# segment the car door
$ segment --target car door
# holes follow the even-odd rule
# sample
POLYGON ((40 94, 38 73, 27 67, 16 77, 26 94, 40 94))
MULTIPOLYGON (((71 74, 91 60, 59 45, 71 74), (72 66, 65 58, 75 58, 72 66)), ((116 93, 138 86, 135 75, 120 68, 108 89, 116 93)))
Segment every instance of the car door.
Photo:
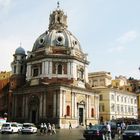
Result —
POLYGON ((12 129, 14 133, 18 132, 18 128, 17 124, 11 124, 12 129))

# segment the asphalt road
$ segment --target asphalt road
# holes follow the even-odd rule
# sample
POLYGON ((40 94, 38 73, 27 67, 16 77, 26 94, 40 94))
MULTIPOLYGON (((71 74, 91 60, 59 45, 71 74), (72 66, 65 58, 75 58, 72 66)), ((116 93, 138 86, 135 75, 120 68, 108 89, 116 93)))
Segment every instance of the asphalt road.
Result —
POLYGON ((47 134, 43 135, 45 134, 40 135, 40 133, 34 134, 0 134, 0 140, 20 140, 18 139, 23 140, 85 140, 83 136, 83 130, 78 128, 70 130, 68 129, 63 129, 57 130, 57 133, 53 135, 45 135, 47 134))
MULTIPOLYGON (((78 128, 74 129, 70 129, 72 130, 66 129, 58 129, 56 134, 52 135, 41 134, 41 136, 39 132, 36 134, 0 134, 0 140, 85 140, 85 138, 83 136, 83 128, 78 128)), ((122 139, 118 139, 117 134, 115 138, 116 139, 111 139, 114 140, 120 140, 122 139)))

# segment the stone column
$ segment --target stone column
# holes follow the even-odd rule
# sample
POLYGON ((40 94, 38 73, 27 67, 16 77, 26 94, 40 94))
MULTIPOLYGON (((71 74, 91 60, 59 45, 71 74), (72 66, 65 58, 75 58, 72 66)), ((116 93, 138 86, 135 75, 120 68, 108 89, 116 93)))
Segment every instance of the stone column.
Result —
POLYGON ((52 61, 49 61, 49 79, 53 78, 52 77, 52 61))
POLYGON ((62 101, 63 93, 62 92, 64 91, 60 90, 60 92, 59 99, 60 97, 59 102, 60 107, 58 108, 60 108, 59 113, 59 117, 62 117, 63 115, 63 99, 62 101))
POLYGON ((68 79, 71 79, 71 62, 69 62, 67 63, 68 75, 68 79))
POLYGON ((45 75, 48 74, 49 74, 49 70, 48 61, 45 61, 45 65, 44 63, 45 67, 44 65, 45 69, 45 73, 44 71, 45 75))
POLYGON ((42 62, 42 73, 41 71, 43 77, 45 74, 45 62, 42 62))
POLYGON ((74 94, 74 105, 75 103, 74 108, 74 113, 75 111, 74 117, 77 118, 77 97, 75 92, 74 94))
POLYGON ((56 93, 54 93, 53 96, 53 117, 56 117, 56 93))
POLYGON ((46 117, 46 93, 44 93, 44 97, 43 101, 44 99, 43 110, 43 116, 46 117))
POLYGON ((62 100, 63 104, 62 105, 63 109, 62 116, 66 115, 66 102, 65 104, 66 100, 65 102, 66 98, 65 95, 65 91, 63 91, 62 100))
POLYGON ((89 118, 89 97, 90 96, 86 95, 86 104, 85 108, 86 114, 86 119, 89 118))
POLYGON ((88 118, 91 118, 91 96, 89 94, 88 99, 89 104, 88 107, 88 112, 89 110, 88 114, 88 118))
POLYGON ((27 120, 28 116, 28 98, 29 97, 25 96, 25 117, 27 120))
POLYGON ((31 65, 29 65, 31 64, 27 65, 27 71, 26 75, 27 79, 30 79, 32 75, 30 74, 32 74, 31 71, 31 65))
POLYGON ((40 101, 39 112, 39 117, 42 118, 42 94, 40 97, 40 101))
POLYGON ((74 109, 75 111, 74 106, 75 106, 74 101, 74 94, 75 93, 71 92, 71 109, 72 119, 74 116, 74 109))
MULTIPOLYGON (((60 93, 57 92, 56 96, 57 95, 56 99, 57 103, 56 101, 57 108, 56 113, 57 111, 57 117, 60 117, 60 93)), ((62 110, 62 107, 61 108, 62 110)))

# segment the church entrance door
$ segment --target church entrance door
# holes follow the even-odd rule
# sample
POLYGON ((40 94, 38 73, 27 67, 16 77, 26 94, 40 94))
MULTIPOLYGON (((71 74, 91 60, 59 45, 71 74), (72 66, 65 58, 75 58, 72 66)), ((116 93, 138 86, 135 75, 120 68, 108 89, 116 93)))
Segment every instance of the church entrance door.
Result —
POLYGON ((36 112, 37 111, 33 110, 31 116, 32 114, 32 123, 36 123, 36 112))
POLYGON ((79 108, 79 125, 82 125, 83 123, 83 108, 79 108))
POLYGON ((38 116, 39 112, 38 114, 39 110, 39 100, 37 96, 31 96, 29 103, 29 121, 33 123, 37 123, 38 121, 38 116))

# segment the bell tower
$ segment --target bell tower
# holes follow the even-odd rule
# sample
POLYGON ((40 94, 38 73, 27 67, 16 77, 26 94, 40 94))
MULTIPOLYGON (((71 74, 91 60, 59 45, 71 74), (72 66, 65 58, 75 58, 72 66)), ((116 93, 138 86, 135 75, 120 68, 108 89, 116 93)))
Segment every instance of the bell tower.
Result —
POLYGON ((25 83, 26 71, 26 56, 25 51, 21 46, 20 44, 20 47, 17 48, 14 55, 13 56, 14 58, 12 64, 11 62, 12 71, 12 75, 10 79, 10 87, 11 89, 15 89, 15 88, 20 86, 24 84, 25 83))

